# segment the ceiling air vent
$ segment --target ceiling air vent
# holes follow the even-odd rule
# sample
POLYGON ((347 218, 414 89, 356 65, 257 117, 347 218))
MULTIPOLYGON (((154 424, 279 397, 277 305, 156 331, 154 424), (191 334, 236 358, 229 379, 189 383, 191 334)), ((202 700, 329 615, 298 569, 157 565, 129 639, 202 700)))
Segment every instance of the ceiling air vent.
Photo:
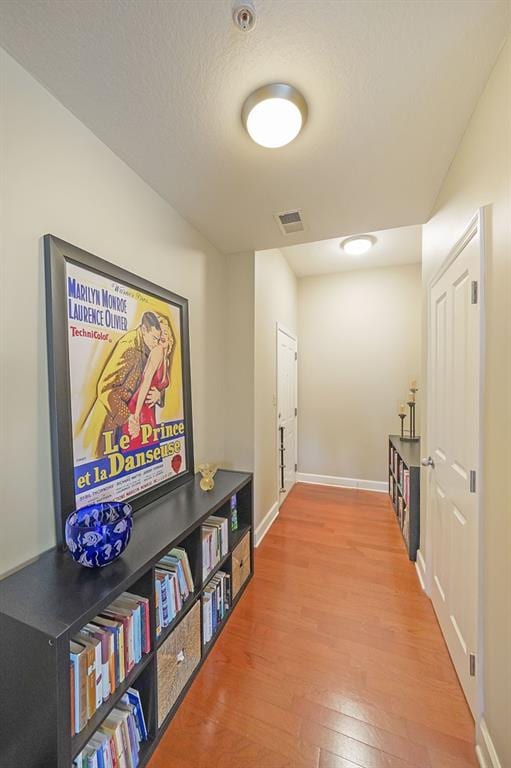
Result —
POLYGON ((292 211, 283 212, 275 214, 275 218, 282 233, 285 235, 303 231, 305 229, 300 210, 297 209, 292 211))

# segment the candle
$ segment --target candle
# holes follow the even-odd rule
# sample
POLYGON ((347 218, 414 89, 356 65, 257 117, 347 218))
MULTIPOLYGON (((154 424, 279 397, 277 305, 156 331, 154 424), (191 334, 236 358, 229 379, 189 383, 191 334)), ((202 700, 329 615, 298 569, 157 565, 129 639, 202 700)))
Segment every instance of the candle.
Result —
POLYGON ((416 390, 417 388, 417 383, 416 379, 412 379, 410 382, 410 389, 412 390, 416 390))
POLYGON ((405 404, 401 404, 399 413, 401 414, 405 414, 406 412, 405 404))

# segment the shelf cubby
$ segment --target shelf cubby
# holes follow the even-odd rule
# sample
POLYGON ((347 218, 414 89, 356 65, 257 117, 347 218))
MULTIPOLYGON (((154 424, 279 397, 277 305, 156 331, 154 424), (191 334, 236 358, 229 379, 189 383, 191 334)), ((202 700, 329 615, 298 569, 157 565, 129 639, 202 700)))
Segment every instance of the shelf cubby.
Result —
POLYGON ((400 529, 406 546, 409 559, 415 561, 420 542, 420 441, 411 442, 402 440, 396 435, 389 435, 388 450, 389 493, 400 529), (406 494, 402 480, 405 471, 409 474, 409 485, 406 494))

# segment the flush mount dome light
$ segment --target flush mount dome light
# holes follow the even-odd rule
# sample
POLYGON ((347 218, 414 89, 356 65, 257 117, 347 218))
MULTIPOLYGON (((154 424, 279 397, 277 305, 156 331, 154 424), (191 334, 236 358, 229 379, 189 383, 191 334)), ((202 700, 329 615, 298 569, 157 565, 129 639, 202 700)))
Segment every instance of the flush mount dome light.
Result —
POLYGON ((376 241, 376 237, 369 235, 364 235, 362 236, 355 236, 344 239, 340 244, 340 246, 347 254, 356 256, 358 255, 362 255, 369 251, 376 241))
POLYGON ((294 140, 301 130, 307 119, 307 104, 300 92, 290 85, 281 83, 276 83, 263 86, 252 93, 246 100, 242 109, 242 122, 253 141, 264 147, 275 148, 284 146, 294 140))

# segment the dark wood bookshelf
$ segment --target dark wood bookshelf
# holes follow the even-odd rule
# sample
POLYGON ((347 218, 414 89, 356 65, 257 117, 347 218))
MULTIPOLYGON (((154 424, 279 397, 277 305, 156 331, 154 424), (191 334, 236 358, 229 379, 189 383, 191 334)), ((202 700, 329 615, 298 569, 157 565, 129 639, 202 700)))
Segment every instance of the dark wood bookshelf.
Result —
POLYGON ((140 693, 148 731, 148 740, 140 746, 139 768, 145 765, 253 576, 254 559, 253 494, 251 474, 221 470, 215 475, 215 488, 207 493, 200 489, 198 476, 137 512, 132 539, 127 549, 117 561, 104 569, 88 570, 74 563, 69 554, 54 548, 44 553, 35 561, 0 582, 0 764, 4 768, 71 768, 73 758, 81 751, 129 687, 137 688, 140 693), (151 649, 96 712, 79 734, 71 734, 69 650, 70 638, 126 590, 149 598, 151 617, 151 649), (200 609, 200 657, 159 729, 158 725, 158 652, 198 602, 200 609), (160 558, 176 545, 186 548, 196 588, 174 620, 156 637, 154 570, 160 558), (233 552, 248 532, 250 537, 250 570, 208 645, 202 643, 202 595, 210 579, 221 567, 230 574, 232 583, 233 552), (202 552, 201 525, 212 514, 228 517, 229 521, 229 551, 202 582, 202 552), (231 531, 231 498, 236 493, 239 530, 231 531))
POLYGON ((398 435, 389 435, 388 454, 389 493, 400 529, 404 539, 409 559, 415 561, 420 542, 420 440, 414 442, 402 441, 398 435), (404 479, 405 472, 409 472, 409 484, 405 490, 404 479))

